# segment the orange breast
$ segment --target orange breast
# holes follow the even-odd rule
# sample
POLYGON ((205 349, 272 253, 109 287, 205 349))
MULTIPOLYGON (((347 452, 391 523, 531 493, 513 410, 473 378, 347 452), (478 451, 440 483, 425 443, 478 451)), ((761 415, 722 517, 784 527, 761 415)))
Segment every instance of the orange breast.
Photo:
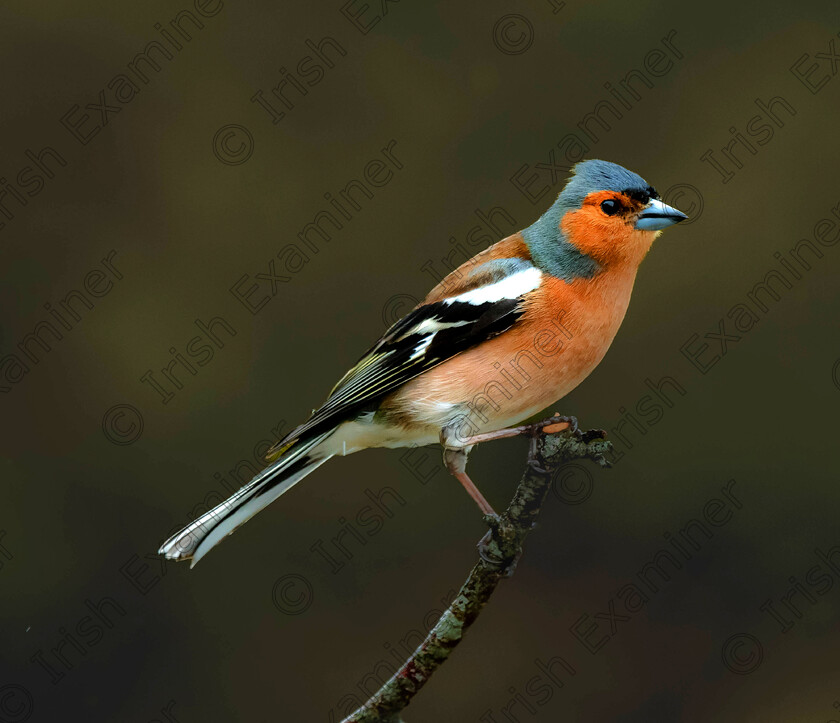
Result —
POLYGON ((510 330, 465 352, 412 380, 383 401, 382 408, 404 423, 440 428, 455 417, 469 414, 474 426, 481 431, 498 429, 521 421, 563 397, 589 375, 606 353, 625 315, 636 273, 636 264, 602 271, 591 279, 580 279, 570 283, 546 275, 540 288, 531 294, 524 314, 510 330))

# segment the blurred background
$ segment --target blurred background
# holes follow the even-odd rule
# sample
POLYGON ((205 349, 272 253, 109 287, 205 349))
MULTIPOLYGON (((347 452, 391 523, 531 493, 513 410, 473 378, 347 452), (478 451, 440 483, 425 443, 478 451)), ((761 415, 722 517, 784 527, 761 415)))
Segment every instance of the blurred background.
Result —
MULTIPOLYGON (((319 404, 333 384, 383 330, 428 291, 447 264, 531 223, 551 204, 574 161, 598 156, 637 171, 693 219, 663 235, 643 264, 626 320, 603 364, 556 408, 610 434, 617 453, 610 471, 581 462, 562 470, 514 577, 504 582, 459 649, 406 711, 406 721, 829 721, 839 717, 840 549, 835 451, 840 390, 836 279, 840 268, 836 49, 840 20, 835 3, 589 3, 530 0, 453 5, 417 2, 298 4, 216 2, 119 4, 56 1, 1 9, 0 264, 2 436, 0 721, 338 721, 369 696, 414 646, 473 566, 483 526, 472 502, 442 468, 439 449, 365 452, 324 466, 191 570, 153 555, 163 539, 250 478, 264 449, 319 404)), ((475 450, 470 472, 497 509, 510 499, 526 459, 526 442, 510 439, 475 450)))

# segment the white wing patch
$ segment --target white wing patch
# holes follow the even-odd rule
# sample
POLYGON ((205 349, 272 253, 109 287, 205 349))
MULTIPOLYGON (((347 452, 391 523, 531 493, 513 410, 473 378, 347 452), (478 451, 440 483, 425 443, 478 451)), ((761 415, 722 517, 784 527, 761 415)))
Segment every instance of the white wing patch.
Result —
POLYGON ((435 332, 449 328, 467 325, 471 323, 470 321, 446 322, 432 318, 423 320, 421 323, 411 327, 398 337, 397 342, 412 335, 428 333, 433 335, 435 332))
POLYGON ((415 348, 413 352, 410 357, 411 360, 413 360, 423 356, 426 350, 431 343, 434 338, 435 334, 434 332, 421 340, 415 348))
MULTIPOLYGON (((481 274, 473 281, 482 285, 452 297, 419 305, 391 327, 382 337, 333 388, 323 406, 313 413, 311 418, 294 430, 291 436, 297 439, 334 429, 336 425, 369 412, 373 404, 395 389, 428 370, 473 347, 508 330, 524 312, 523 302, 528 293, 538 288, 543 274, 529 262, 522 259, 501 259, 488 262, 473 272, 481 274)), ((336 444, 334 454, 344 454, 346 449, 336 444)), ((347 453, 352 451, 349 441, 347 453)))
POLYGON ((467 303, 477 305, 488 303, 494 303, 506 299, 516 299, 538 287, 543 273, 538 268, 533 267, 513 274, 495 283, 474 289, 461 295, 444 299, 442 303, 451 304, 456 302, 467 303))

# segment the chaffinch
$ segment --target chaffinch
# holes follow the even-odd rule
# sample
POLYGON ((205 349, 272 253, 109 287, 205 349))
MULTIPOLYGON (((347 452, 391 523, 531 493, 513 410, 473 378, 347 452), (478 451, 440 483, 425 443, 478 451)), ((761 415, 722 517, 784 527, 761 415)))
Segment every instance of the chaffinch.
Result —
POLYGON ((231 497, 166 541, 158 551, 168 559, 198 561, 216 544, 330 458, 374 447, 404 447, 442 443, 446 467, 463 485, 485 514, 495 513, 465 471, 467 456, 475 443, 520 433, 523 428, 510 428, 566 395, 587 377, 605 355, 625 315, 639 265, 661 230, 688 217, 659 200, 658 194, 641 177, 614 163, 591 160, 579 163, 556 201, 535 223, 485 249, 447 276, 420 304, 390 328, 332 390, 324 404, 266 454, 269 465, 231 497))

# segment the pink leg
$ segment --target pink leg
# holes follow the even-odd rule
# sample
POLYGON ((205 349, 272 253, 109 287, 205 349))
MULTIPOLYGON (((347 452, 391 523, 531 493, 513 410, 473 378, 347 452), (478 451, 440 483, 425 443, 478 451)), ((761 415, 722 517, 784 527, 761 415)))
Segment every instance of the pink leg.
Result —
POLYGON ((469 494, 479 507, 483 514, 487 515, 496 516, 496 513, 492 507, 476 486, 465 472, 452 473, 464 487, 469 494))
POLYGON ((465 471, 469 449, 473 444, 521 435, 534 435, 538 433, 554 434, 568 429, 575 433, 578 429, 577 419, 556 414, 549 419, 537 423, 480 434, 460 440, 454 439, 455 431, 449 427, 441 430, 440 440, 444 448, 444 462, 449 472, 458 480, 485 515, 498 516, 489 503, 465 471))
POLYGON ((440 441, 444 449, 443 459, 448 470, 462 485, 484 515, 499 517, 489 503, 465 471, 468 454, 473 444, 521 435, 529 435, 535 440, 537 433, 552 434, 568 430, 579 435, 577 419, 556 414, 550 418, 534 424, 526 425, 479 434, 465 439, 457 439, 454 429, 447 427, 441 430, 440 441))
POLYGON ((459 481, 470 496, 476 503, 484 515, 497 516, 492 507, 480 491, 467 474, 465 470, 468 453, 465 449, 459 449, 445 448, 443 458, 448 471, 459 481))
POLYGON ((472 436, 463 440, 464 446, 470 446, 478 443, 538 432, 553 434, 569 429, 573 432, 577 430, 578 426, 576 418, 563 416, 556 414, 550 418, 538 423, 493 431, 472 436))

